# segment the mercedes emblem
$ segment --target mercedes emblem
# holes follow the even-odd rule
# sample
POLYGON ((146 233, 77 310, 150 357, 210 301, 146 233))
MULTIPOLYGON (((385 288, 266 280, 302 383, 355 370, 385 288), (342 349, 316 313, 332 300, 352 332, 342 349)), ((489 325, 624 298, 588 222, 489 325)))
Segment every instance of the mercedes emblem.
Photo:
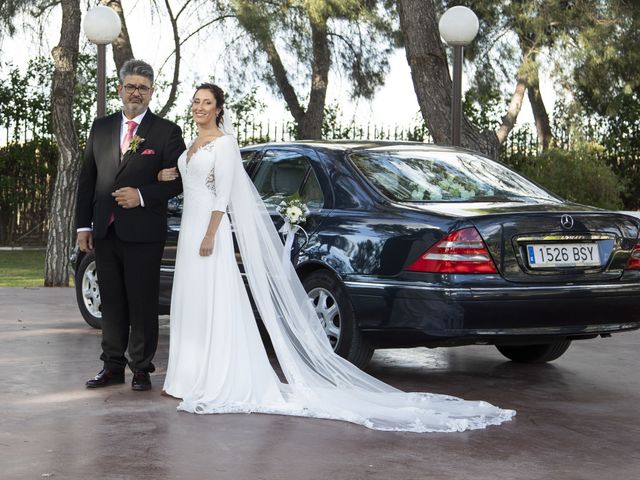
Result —
POLYGON ((568 230, 572 229, 574 225, 574 221, 572 217, 567 214, 565 214, 561 216, 560 222, 563 229, 568 230))

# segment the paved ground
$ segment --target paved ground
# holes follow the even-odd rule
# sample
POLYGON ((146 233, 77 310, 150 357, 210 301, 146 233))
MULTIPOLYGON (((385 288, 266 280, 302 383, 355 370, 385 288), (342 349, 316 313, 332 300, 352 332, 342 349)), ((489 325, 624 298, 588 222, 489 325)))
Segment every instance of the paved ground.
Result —
POLYGON ((640 479, 640 331, 574 344, 564 357, 550 365, 520 366, 507 362, 491 347, 396 350, 375 354, 370 372, 401 389, 445 393, 471 399, 482 399, 519 411, 515 421, 482 431, 448 434, 403 434, 379 432, 340 422, 261 415, 230 415, 198 416, 176 412, 177 401, 159 395, 167 359, 168 331, 164 318, 157 363, 161 368, 153 375, 154 391, 133 393, 128 385, 86 391, 83 381, 97 373, 100 333, 84 325, 74 303, 74 295, 71 289, 30 289, 0 288, 0 478, 4 480, 52 478, 57 479, 293 479, 297 480, 418 479, 640 479))

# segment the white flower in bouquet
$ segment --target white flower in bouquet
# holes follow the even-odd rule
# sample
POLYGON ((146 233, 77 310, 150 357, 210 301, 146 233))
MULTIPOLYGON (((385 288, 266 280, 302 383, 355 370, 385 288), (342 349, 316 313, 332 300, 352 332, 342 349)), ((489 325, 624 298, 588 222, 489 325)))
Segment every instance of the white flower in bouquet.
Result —
POLYGON ((304 223, 309 213, 308 207, 297 197, 290 197, 290 198, 281 202, 277 208, 277 212, 285 219, 285 221, 292 225, 298 225, 304 223))
POLYGON ((297 206, 291 206, 286 209, 286 215, 289 219, 292 224, 297 224, 299 221, 302 216, 303 218, 303 212, 301 208, 297 206))

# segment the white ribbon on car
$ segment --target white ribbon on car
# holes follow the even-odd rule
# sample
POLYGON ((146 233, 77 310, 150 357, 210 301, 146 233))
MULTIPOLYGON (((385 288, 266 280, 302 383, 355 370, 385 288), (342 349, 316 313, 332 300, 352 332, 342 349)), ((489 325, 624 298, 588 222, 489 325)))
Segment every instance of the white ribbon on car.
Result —
POLYGON ((308 233, 298 224, 293 225, 285 216, 284 219, 284 224, 278 231, 284 235, 285 243, 282 252, 282 264, 287 277, 289 276, 290 270, 287 265, 291 260, 294 240, 298 231, 302 231, 305 235, 308 243, 308 233))

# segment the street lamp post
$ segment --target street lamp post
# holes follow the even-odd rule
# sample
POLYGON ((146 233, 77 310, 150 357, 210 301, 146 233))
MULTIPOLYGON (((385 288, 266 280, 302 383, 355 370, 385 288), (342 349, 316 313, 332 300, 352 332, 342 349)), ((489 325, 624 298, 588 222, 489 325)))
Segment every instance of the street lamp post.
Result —
POLYGON ((120 33, 121 29, 121 22, 117 13, 107 6, 101 5, 91 9, 86 13, 83 25, 83 29, 88 39, 93 43, 97 45, 98 52, 97 59, 97 117, 99 118, 104 116, 106 112, 106 45, 114 42, 120 33))
POLYGON ((439 31, 442 38, 447 44, 453 48, 453 80, 451 110, 451 144, 454 146, 460 146, 462 111, 462 76, 463 50, 464 46, 470 43, 476 37, 479 27, 479 22, 477 17, 473 11, 466 7, 462 6, 456 6, 447 10, 440 19, 439 24, 439 31))

